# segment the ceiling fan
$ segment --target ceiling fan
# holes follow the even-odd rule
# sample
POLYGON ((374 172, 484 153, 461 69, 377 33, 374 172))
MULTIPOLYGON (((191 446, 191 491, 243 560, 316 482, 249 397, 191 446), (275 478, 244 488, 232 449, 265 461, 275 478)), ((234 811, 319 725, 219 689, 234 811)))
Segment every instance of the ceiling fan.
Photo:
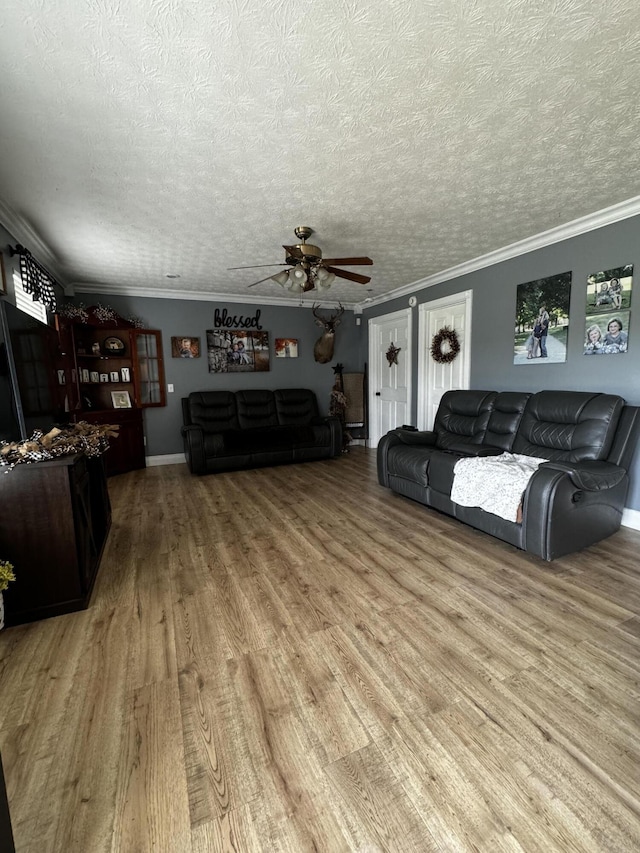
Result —
POLYGON ((372 265, 373 261, 367 257, 335 258, 323 259, 321 249, 317 246, 306 243, 307 238, 314 232, 309 226, 299 226, 294 229, 295 236, 302 242, 295 245, 283 245, 286 253, 284 263, 228 268, 234 270, 273 266, 291 267, 274 275, 270 275, 249 285, 251 287, 270 279, 290 291, 304 293, 315 289, 326 290, 332 285, 336 277, 363 284, 368 283, 372 278, 351 271, 338 269, 335 265, 372 265))

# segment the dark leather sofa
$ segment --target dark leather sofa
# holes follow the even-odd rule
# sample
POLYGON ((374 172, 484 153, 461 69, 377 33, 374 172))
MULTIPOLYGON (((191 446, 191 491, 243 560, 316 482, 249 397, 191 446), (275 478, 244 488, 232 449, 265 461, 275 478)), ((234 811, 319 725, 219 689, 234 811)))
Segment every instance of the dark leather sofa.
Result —
POLYGON ((533 394, 513 392, 458 390, 443 394, 432 431, 393 430, 381 439, 377 452, 379 482, 398 493, 440 511, 548 561, 583 548, 618 531, 628 488, 628 472, 640 431, 640 409, 613 395, 583 392, 543 391, 533 394), (522 498, 520 520, 513 522, 476 506, 463 506, 451 500, 455 463, 462 458, 499 455, 505 452, 545 459, 530 479, 522 498))
POLYGON ((338 417, 320 417, 315 393, 308 389, 284 389, 280 390, 209 391, 192 393, 182 400, 184 425, 182 431, 187 462, 192 473, 201 474, 279 464, 324 459, 340 455, 342 450, 342 430, 338 417))

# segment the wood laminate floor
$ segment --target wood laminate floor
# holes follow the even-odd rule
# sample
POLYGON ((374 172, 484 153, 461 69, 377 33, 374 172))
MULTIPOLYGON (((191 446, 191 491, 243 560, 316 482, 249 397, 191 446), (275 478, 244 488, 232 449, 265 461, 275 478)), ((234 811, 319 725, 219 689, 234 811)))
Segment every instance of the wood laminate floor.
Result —
POLYGON ((225 851, 450 853, 454 851, 624 852, 640 850, 640 575, 637 562, 640 534, 625 529, 594 548, 547 564, 378 486, 374 453, 356 448, 337 460, 195 478, 181 465, 152 468, 111 479, 114 522, 89 610, 7 630, 0 637, 0 739, 18 853, 202 853, 225 851))

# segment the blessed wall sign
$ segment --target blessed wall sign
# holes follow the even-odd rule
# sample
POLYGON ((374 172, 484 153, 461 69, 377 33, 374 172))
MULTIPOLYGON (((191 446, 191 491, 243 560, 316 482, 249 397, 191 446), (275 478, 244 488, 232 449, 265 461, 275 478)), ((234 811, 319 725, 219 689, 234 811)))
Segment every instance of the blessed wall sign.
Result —
POLYGON ((246 317, 243 315, 229 315, 226 308, 221 311, 216 308, 214 315, 214 326, 219 329, 222 328, 242 328, 246 329, 253 328, 259 331, 263 329, 259 321, 261 310, 257 309, 253 317, 246 317))

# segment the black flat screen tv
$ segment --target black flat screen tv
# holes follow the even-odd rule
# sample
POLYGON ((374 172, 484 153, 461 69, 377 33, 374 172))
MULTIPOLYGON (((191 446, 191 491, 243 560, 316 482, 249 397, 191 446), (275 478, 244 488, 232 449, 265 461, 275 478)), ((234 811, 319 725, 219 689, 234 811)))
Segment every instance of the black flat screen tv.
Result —
POLYGON ((56 363, 58 352, 58 338, 56 330, 50 326, 37 320, 5 300, 0 299, 0 440, 13 441, 30 437, 35 429, 39 428, 46 432, 65 414, 61 411, 56 371, 56 363))

